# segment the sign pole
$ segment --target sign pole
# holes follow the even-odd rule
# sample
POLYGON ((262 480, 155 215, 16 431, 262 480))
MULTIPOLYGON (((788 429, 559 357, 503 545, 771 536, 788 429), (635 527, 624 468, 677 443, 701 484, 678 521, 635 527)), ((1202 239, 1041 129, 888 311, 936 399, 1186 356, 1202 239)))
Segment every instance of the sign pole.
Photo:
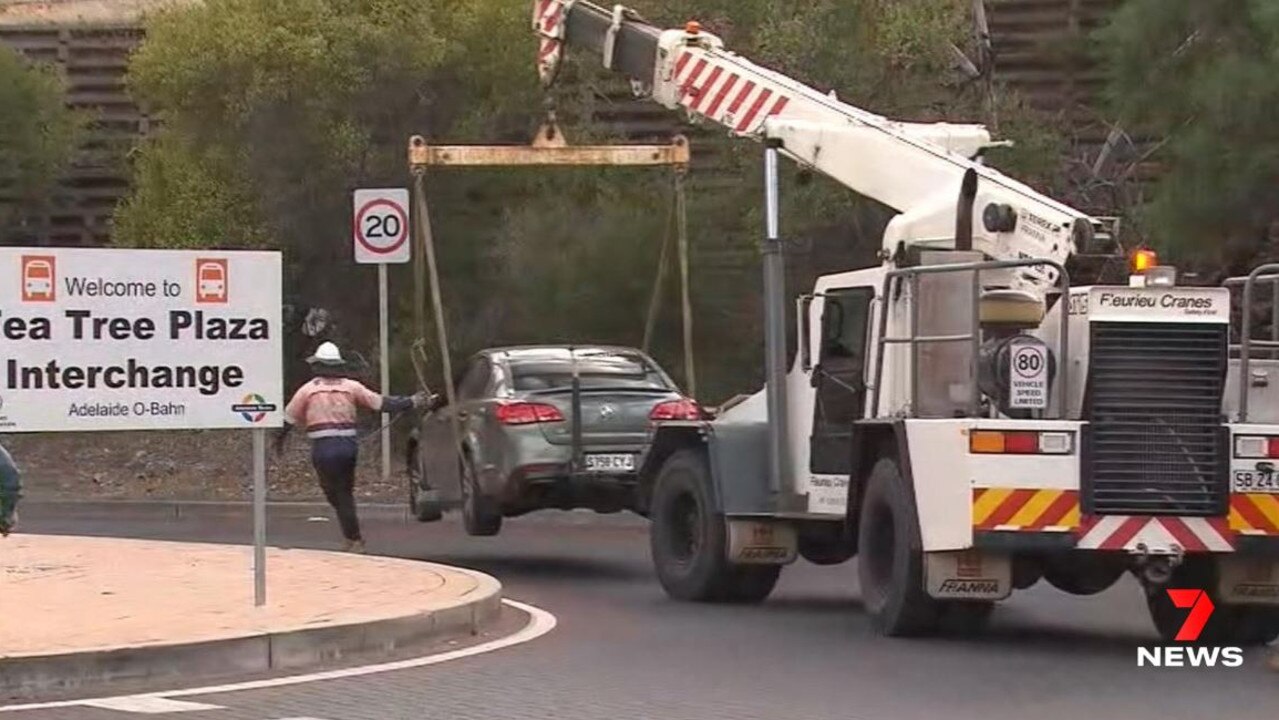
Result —
POLYGON ((266 601, 266 464, 265 460, 266 446, 265 428, 254 428, 252 432, 253 439, 254 505, 254 585, 255 607, 262 607, 266 601))
MULTIPOLYGON (((380 393, 389 394, 389 354, 388 321, 388 272, 386 263, 377 264, 378 272, 379 304, 380 360, 380 393)), ((384 412, 381 417, 381 441, 382 479, 384 484, 390 481, 391 450, 390 415, 384 412)))
MULTIPOLYGON (((361 264, 376 264, 378 268, 380 393, 390 394, 389 349, 388 271, 386 265, 390 263, 408 263, 412 258, 409 215, 409 196, 406 188, 360 188, 353 192, 352 238, 355 262, 361 264)), ((391 472, 391 448, 390 415, 384 412, 381 416, 380 440, 381 450, 382 480, 389 483, 391 472)), ((416 312, 420 315, 420 306, 416 312)))

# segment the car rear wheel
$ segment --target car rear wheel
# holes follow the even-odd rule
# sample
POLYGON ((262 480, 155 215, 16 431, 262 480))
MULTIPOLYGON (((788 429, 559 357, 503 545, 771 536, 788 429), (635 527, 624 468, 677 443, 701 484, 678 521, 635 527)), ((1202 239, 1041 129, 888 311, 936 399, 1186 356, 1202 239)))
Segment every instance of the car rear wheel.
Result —
POLYGON ((462 496, 462 511, 464 528, 469 536, 493 536, 499 534, 502 524, 502 516, 494 501, 484 496, 480 491, 471 460, 469 456, 463 458, 460 464, 460 489, 462 496))
POLYGON ((443 516, 442 506, 437 501, 425 499, 426 489, 425 474, 419 448, 415 446, 410 451, 407 464, 408 472, 408 497, 410 510, 414 518, 420 522, 431 522, 440 520, 443 516))

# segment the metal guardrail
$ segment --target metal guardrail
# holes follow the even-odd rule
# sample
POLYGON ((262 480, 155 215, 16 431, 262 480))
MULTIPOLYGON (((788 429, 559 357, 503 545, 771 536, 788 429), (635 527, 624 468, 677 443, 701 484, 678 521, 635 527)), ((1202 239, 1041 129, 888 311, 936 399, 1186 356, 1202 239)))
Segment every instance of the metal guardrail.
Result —
POLYGON ((1241 320, 1240 343, 1228 345, 1228 350, 1238 350, 1240 359, 1238 422, 1246 422, 1248 414, 1248 389, 1250 385, 1250 371, 1252 348, 1257 347, 1272 350, 1272 359, 1279 350, 1279 263, 1268 263, 1257 267, 1247 276, 1229 278, 1222 285, 1228 288, 1243 285, 1243 294, 1241 312, 1241 320), (1273 286, 1271 340, 1252 340, 1252 311, 1254 292, 1259 281, 1270 282, 1273 286))
MULTIPOLYGON (((981 273, 985 271, 1019 267, 1050 266, 1058 271, 1057 285, 1062 293, 1062 302, 1068 302, 1070 286, 1068 273, 1062 264, 1048 259, 1027 259, 914 267, 890 271, 885 276, 882 298, 889 298, 905 279, 911 282, 911 305, 909 334, 904 337, 887 337, 888 312, 885 304, 880 313, 872 403, 872 412, 879 412, 885 350, 888 344, 909 344, 911 348, 910 409, 913 417, 917 403, 919 378, 918 349, 922 343, 967 342, 972 343, 971 384, 968 417, 980 417, 981 392, 979 383, 981 273), (937 336, 919 336, 919 277, 926 275, 960 272, 972 272, 972 312, 971 333, 937 336)), ((1059 358, 1055 392, 1058 419, 1065 419, 1069 372, 1068 353, 1068 311, 1062 306, 1057 352, 1059 358)))

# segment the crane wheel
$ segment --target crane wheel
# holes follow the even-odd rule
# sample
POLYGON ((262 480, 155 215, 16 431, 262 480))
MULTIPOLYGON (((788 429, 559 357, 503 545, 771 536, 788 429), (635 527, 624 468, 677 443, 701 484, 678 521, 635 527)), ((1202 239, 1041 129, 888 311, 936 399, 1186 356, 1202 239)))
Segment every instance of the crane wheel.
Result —
POLYGON ((775 586, 781 567, 776 565, 733 565, 726 556, 727 529, 724 517, 715 507, 711 493, 711 479, 704 454, 699 451, 684 450, 672 455, 664 464, 655 483, 651 503, 651 552, 659 580, 668 595, 678 600, 705 602, 756 603, 765 600, 775 586))
POLYGON ((927 595, 923 579, 922 542, 915 507, 896 462, 884 457, 876 463, 869 477, 859 523, 859 557, 858 568, 863 604, 877 631, 888 636, 907 636, 928 634, 936 630, 941 619, 941 605, 927 595))

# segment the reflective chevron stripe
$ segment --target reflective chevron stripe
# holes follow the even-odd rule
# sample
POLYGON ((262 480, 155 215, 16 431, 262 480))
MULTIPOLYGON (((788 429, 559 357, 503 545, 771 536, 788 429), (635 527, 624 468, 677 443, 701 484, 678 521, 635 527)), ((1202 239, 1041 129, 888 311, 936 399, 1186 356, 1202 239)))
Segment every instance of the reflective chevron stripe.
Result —
POLYGON ((1070 532, 1080 524, 1079 492, 1071 490, 1020 489, 1006 488, 977 488, 973 490, 972 509, 972 524, 975 529, 985 531, 1042 532, 1070 532))
POLYGON ((1250 535, 1279 535, 1279 496, 1272 494, 1237 494, 1232 495, 1229 519, 1230 529, 1241 534, 1250 535))

